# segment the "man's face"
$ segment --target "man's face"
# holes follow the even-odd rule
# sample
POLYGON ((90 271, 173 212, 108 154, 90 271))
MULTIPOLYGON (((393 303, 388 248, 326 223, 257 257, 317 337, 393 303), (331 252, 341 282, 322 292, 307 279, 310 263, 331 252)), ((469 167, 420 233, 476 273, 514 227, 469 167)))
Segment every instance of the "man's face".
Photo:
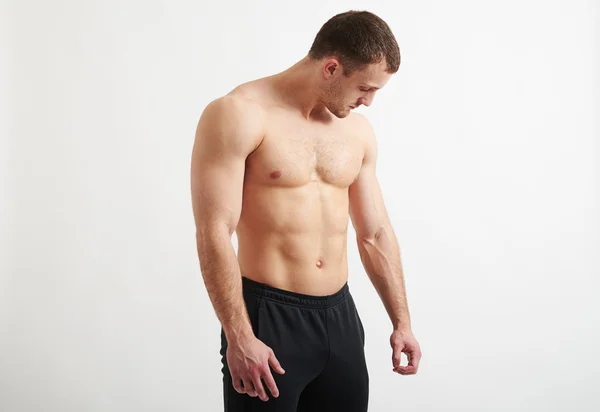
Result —
POLYGON ((385 86, 392 74, 387 72, 385 61, 371 64, 361 70, 357 70, 348 77, 344 76, 340 67, 337 68, 333 76, 329 79, 330 84, 326 92, 326 98, 325 102, 326 106, 336 117, 341 118, 347 117, 352 109, 362 105, 369 106, 373 101, 376 91, 385 86))

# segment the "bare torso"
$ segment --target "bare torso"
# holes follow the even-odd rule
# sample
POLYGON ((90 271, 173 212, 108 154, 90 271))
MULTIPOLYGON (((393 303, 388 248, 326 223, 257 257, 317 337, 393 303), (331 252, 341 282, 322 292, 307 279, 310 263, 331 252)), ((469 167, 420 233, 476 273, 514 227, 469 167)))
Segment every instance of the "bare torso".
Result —
POLYGON ((331 115, 319 120, 306 120, 299 112, 279 105, 270 93, 267 78, 244 84, 231 92, 253 100, 263 108, 266 120, 263 140, 256 150, 247 157, 243 190, 242 211, 236 232, 238 239, 238 259, 242 275, 251 279, 287 290, 319 296, 331 294, 339 290, 348 279, 347 246, 347 232, 349 221, 348 189, 357 177, 361 167, 364 150, 359 131, 357 115, 351 114, 343 120, 331 115))

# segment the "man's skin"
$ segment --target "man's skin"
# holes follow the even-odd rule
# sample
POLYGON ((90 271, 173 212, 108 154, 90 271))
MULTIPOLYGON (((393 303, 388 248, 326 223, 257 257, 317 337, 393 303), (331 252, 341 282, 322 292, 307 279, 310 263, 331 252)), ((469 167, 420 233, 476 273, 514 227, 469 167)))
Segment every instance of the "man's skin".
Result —
POLYGON ((333 294, 342 288, 348 279, 347 234, 349 217, 354 225, 361 260, 390 317, 393 329, 391 339, 393 371, 405 375, 416 374, 421 356, 420 347, 412 332, 398 244, 387 214, 375 171, 377 151, 373 130, 364 116, 351 112, 352 108, 372 103, 376 90, 382 88, 392 75, 386 71, 385 61, 373 64, 344 78, 340 61, 333 56, 316 61, 307 57, 283 72, 240 85, 228 94, 213 101, 205 108, 197 127, 191 166, 192 197, 199 259, 205 285, 228 342, 227 361, 236 391, 268 400, 261 378, 275 398, 279 394, 269 366, 277 373, 285 373, 274 352, 254 335, 242 295, 241 275, 277 288, 319 296, 333 294), (238 238, 238 258, 230 240, 234 230, 238 238), (401 352, 406 352, 409 361, 407 366, 400 366, 401 352))

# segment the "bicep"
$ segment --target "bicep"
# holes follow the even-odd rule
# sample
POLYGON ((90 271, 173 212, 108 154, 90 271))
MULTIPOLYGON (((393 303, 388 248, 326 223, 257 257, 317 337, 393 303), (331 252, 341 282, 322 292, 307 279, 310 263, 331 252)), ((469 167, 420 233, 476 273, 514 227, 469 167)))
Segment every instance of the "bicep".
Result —
POLYGON ((197 232, 215 228, 225 228, 232 234, 238 223, 241 212, 245 162, 247 155, 255 148, 258 131, 256 122, 236 109, 231 103, 218 102, 208 106, 199 121, 192 152, 191 167, 191 181, 192 203, 197 232))
POLYGON ((199 230, 208 227, 223 225, 231 234, 237 225, 241 213, 242 195, 242 189, 244 174, 244 159, 232 155, 226 156, 210 157, 211 150, 202 151, 207 146, 201 143, 195 146, 192 157, 191 180, 192 202, 196 226, 199 230))
POLYGON ((379 183, 377 179, 374 167, 368 166, 363 166, 356 181, 349 187, 349 209, 350 215, 357 237, 368 239, 373 238, 383 226, 387 215, 385 209, 384 202, 379 183))
POLYGON ((387 222, 387 213, 385 209, 384 200, 376 174, 377 146, 374 132, 367 119, 361 116, 362 121, 361 125, 362 133, 364 140, 364 152, 363 163, 360 171, 355 181, 349 188, 349 210, 351 219, 358 238, 369 239, 374 238, 376 235, 387 222))

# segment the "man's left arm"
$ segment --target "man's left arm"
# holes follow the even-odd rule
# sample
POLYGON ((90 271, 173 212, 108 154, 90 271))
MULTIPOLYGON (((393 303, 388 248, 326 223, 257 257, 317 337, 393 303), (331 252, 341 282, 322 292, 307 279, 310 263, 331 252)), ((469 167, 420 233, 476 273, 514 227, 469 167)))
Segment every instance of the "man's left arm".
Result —
POLYGON ((389 340, 393 350, 392 361, 395 371, 401 374, 416 374, 421 356, 419 345, 411 331, 410 316, 406 296, 404 279, 400 256, 400 249, 385 207, 382 193, 376 175, 377 144, 373 130, 365 116, 359 117, 365 147, 362 167, 356 181, 349 187, 349 206, 350 216, 356 233, 358 248, 361 260, 366 272, 380 297, 392 322, 393 332, 389 340), (400 352, 405 352, 409 360, 408 366, 400 366, 400 352))

